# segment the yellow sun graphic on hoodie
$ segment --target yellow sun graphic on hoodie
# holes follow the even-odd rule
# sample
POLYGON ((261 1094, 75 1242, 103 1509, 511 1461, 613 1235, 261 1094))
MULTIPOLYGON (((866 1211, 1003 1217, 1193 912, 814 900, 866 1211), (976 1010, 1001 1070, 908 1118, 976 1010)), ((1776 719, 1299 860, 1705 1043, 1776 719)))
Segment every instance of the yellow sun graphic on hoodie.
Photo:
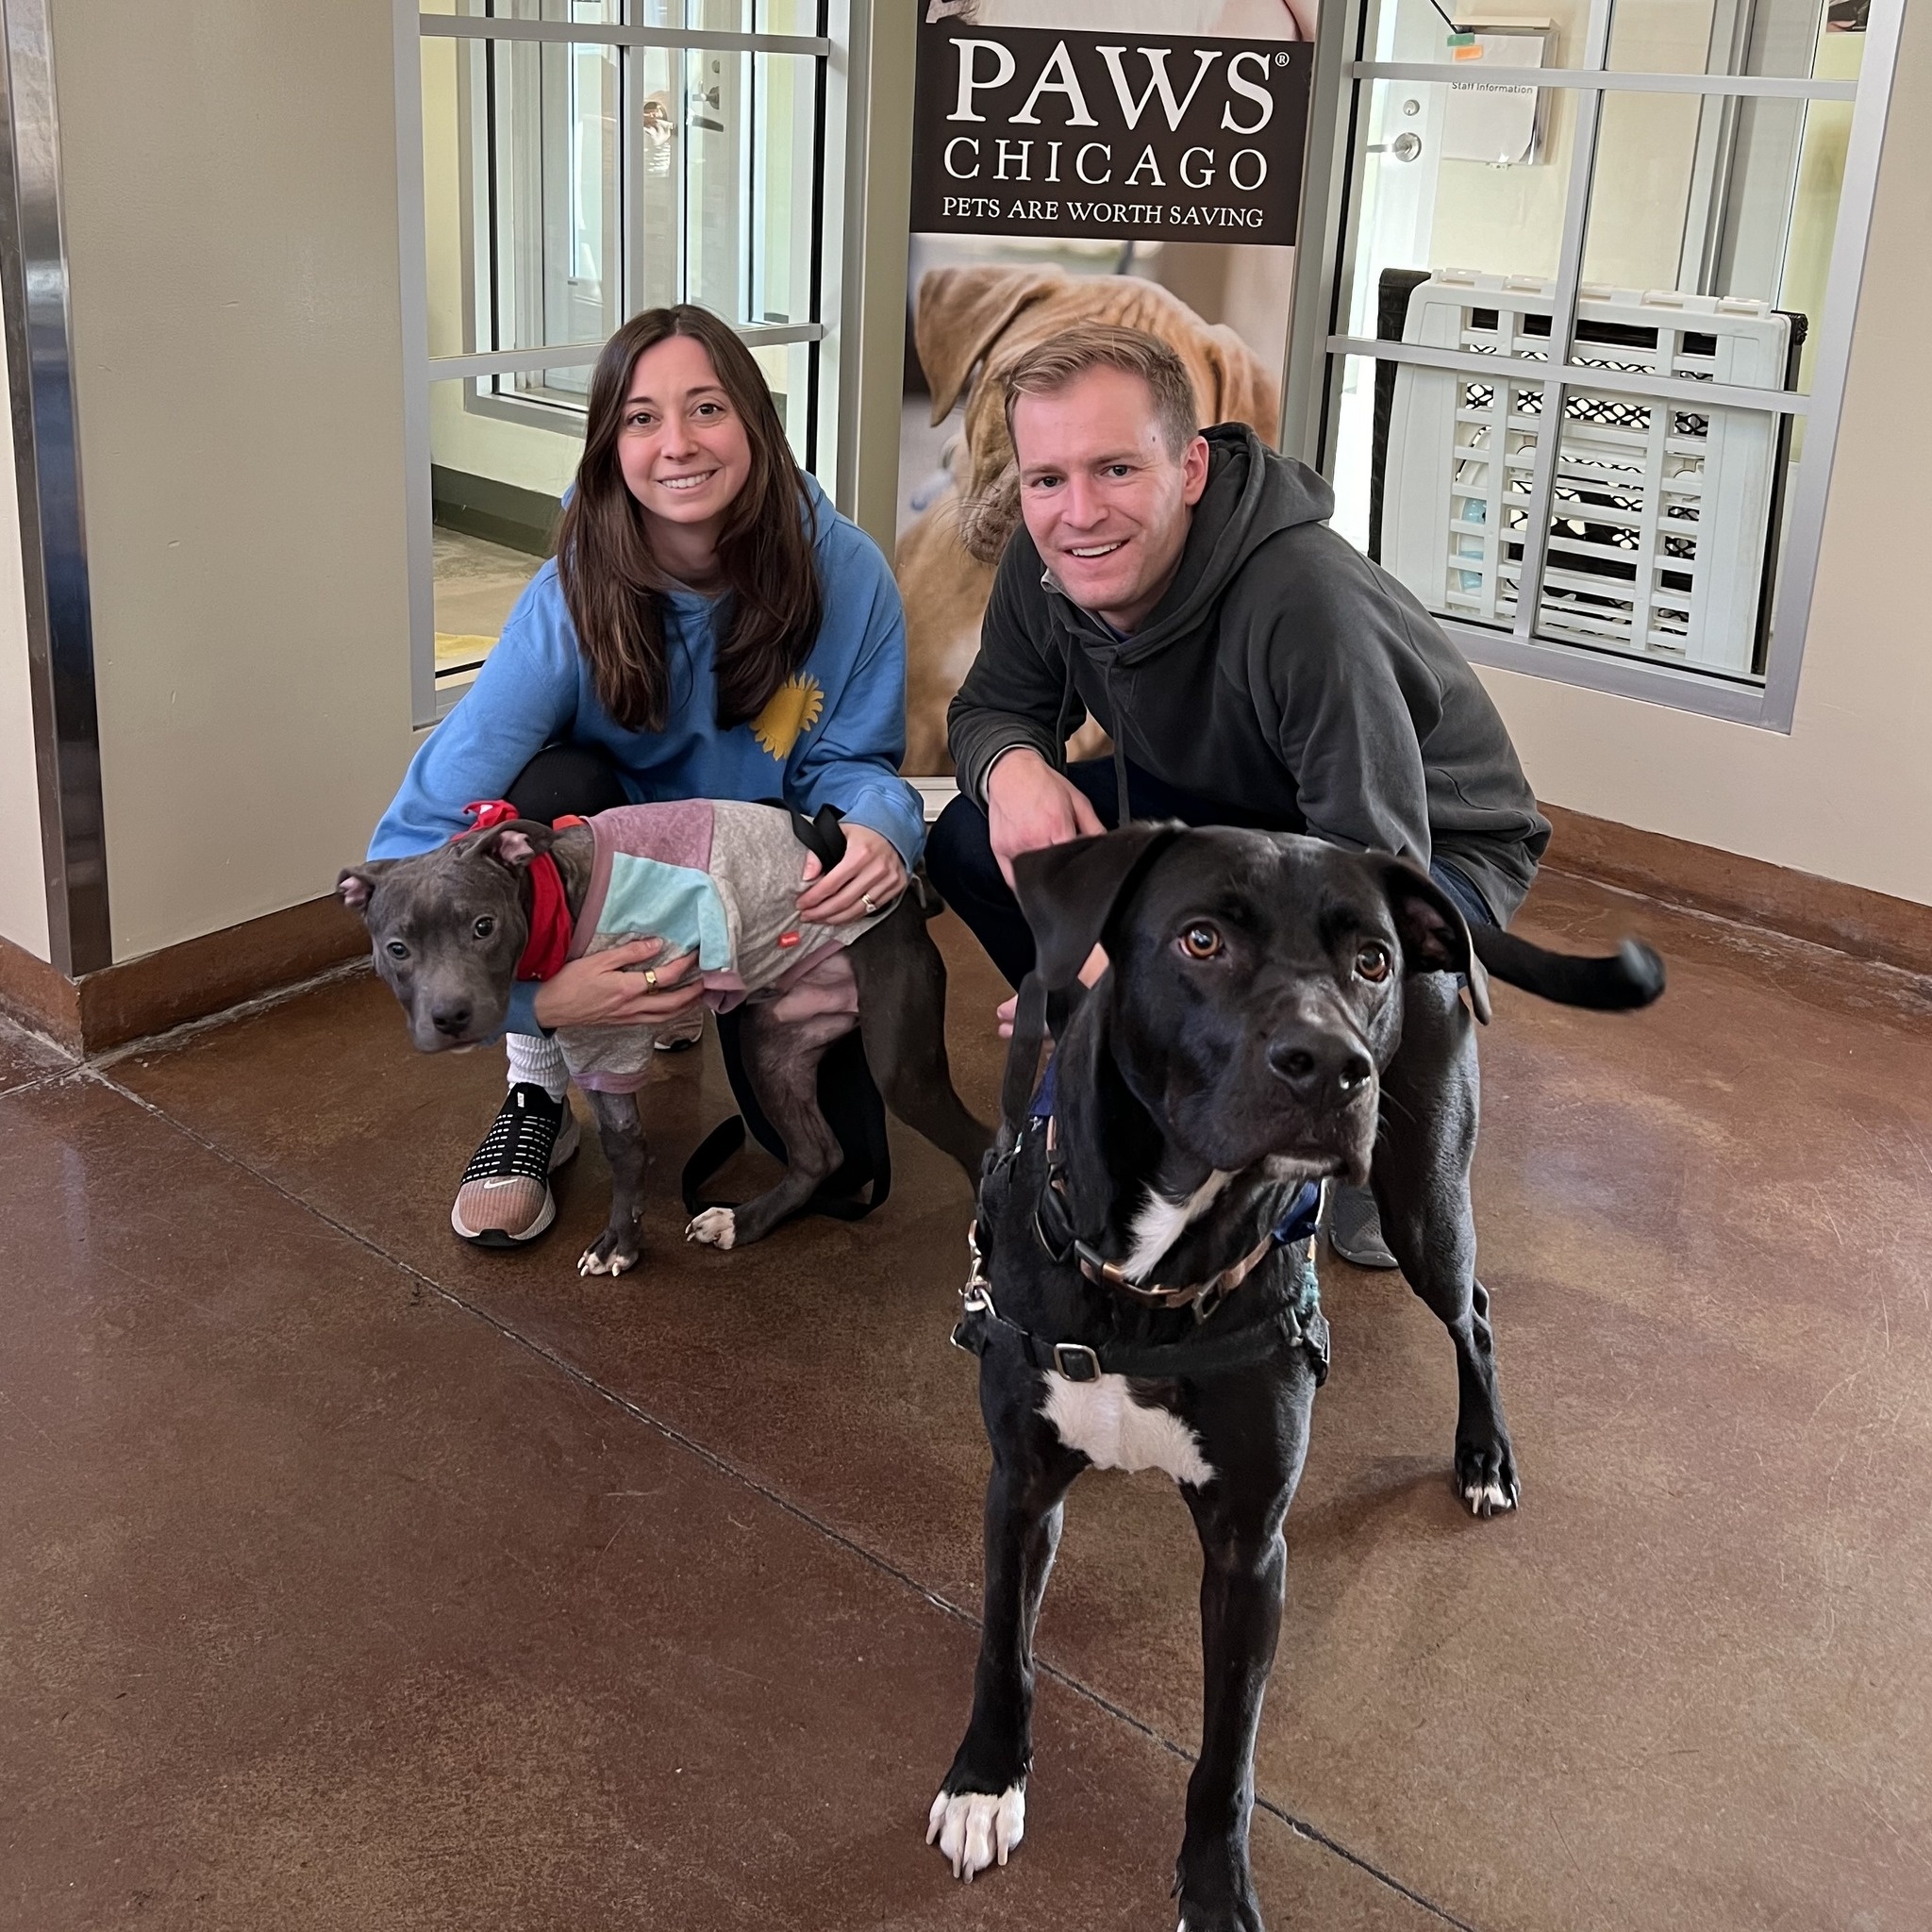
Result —
POLYGON ((776 691, 750 726, 758 744, 770 756, 781 762, 788 758, 798 739, 812 728, 820 717, 824 704, 824 690, 813 676, 794 674, 776 691))

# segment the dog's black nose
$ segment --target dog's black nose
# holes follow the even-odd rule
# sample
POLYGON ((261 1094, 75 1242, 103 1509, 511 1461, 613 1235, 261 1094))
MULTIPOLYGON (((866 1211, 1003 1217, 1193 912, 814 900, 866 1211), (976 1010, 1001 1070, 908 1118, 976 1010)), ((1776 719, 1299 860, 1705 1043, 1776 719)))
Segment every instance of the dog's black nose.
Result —
POLYGON ((1356 1041, 1339 1031, 1300 1024, 1284 1029, 1269 1047, 1268 1058, 1271 1068, 1300 1102, 1310 1105, 1350 1101, 1372 1079, 1374 1072, 1373 1061, 1356 1041))
POLYGON ((432 1024, 439 1032, 453 1037, 459 1036, 468 1029, 473 1016, 473 1008, 466 1004, 441 1006, 431 1010, 432 1024))

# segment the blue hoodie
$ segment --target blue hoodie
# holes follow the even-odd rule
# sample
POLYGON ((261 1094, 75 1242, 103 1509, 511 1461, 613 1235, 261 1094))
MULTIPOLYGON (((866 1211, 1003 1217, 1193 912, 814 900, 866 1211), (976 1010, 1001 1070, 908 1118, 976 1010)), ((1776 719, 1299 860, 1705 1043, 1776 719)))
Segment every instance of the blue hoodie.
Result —
MULTIPOLYGON (((904 752, 906 651, 903 608, 891 571, 877 547, 807 478, 824 601, 821 629, 809 656, 756 719, 724 729, 715 720, 715 620, 722 600, 679 591, 661 599, 670 685, 669 723, 662 732, 631 731, 617 724, 599 701, 551 559, 545 562, 522 594, 471 690, 423 742, 370 843, 370 858, 408 857, 431 849, 465 827, 464 804, 501 796, 535 753, 556 741, 596 747, 611 758, 629 800, 641 804, 696 798, 758 801, 779 796, 809 816, 827 804, 891 841, 909 868, 919 858, 925 835, 921 798, 896 771, 904 752)), ((518 983, 508 1030, 534 1033, 533 986, 518 983)))

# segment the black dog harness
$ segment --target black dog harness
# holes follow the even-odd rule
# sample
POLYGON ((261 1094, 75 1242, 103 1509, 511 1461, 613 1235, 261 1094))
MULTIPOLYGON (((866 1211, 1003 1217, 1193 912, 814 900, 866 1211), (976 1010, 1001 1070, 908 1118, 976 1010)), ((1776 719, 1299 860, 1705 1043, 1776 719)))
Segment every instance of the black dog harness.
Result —
MULTIPOLYGON (((1052 1262, 1077 1267, 1084 1277, 1150 1309, 1191 1309, 1198 1329, 1275 1250, 1308 1241, 1315 1232, 1321 1196, 1319 1182, 1305 1181, 1274 1225, 1240 1259, 1205 1281, 1179 1286, 1137 1283, 1073 1234, 1066 1205, 1063 1152, 1058 1148, 1054 1111, 1056 1063, 1050 1060, 1028 1107, 1024 1127, 1012 1131, 1015 1071, 1023 1081, 1030 1074, 1043 1031, 1043 994, 1036 974, 1022 989, 1008 1068, 996 1169, 1016 1159, 1027 1133, 1043 1130, 1046 1179, 1033 1216, 1034 1234, 1052 1262)), ((1255 1364, 1290 1349, 1306 1348, 1315 1362, 1317 1386, 1326 1378, 1329 1331, 1322 1314, 1311 1255, 1305 1260, 1296 1299, 1271 1321, 1164 1344, 1046 1341, 997 1312, 982 1264, 975 1220, 968 1233, 970 1265, 961 1315, 952 1337, 955 1346, 983 1356, 997 1336, 1016 1344, 1031 1366, 1083 1384, 1111 1374, 1144 1380, 1174 1379, 1255 1364)))
MULTIPOLYGON (((1209 1336, 1191 1335, 1181 1341, 1162 1344, 1048 1342, 997 1312, 982 1265, 975 1223, 968 1237, 970 1262, 960 1318, 950 1337, 955 1346, 980 1357, 999 1339, 1016 1345, 1030 1365, 1075 1383, 1091 1383, 1109 1374, 1140 1380, 1175 1380, 1251 1366, 1296 1349, 1307 1350, 1313 1362, 1317 1387, 1325 1381, 1329 1364, 1329 1327, 1321 1311, 1312 1260, 1305 1264, 1296 1302, 1267 1322, 1209 1336)), ((1266 1246, 1277 1244, 1272 1231, 1266 1246)))

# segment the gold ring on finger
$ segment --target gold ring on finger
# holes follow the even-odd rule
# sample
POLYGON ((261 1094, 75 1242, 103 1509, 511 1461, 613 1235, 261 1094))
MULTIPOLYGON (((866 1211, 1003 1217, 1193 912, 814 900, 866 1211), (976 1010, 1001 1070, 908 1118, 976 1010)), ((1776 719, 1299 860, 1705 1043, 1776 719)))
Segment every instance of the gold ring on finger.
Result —
POLYGON ((658 984, 658 976, 654 969, 646 969, 643 974, 644 981, 647 989, 655 990, 658 984))
POLYGON ((873 900, 869 896, 861 895, 861 903, 865 911, 869 916, 876 914, 877 908, 873 900))

